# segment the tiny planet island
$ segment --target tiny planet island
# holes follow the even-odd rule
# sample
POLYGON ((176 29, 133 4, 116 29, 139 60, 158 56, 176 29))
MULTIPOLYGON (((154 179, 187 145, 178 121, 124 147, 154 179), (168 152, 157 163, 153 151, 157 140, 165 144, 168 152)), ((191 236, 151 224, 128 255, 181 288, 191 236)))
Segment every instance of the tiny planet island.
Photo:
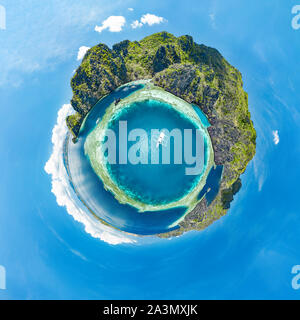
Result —
POLYGON ((189 230, 201 230, 227 213, 234 196, 241 188, 241 175, 255 154, 256 144, 256 134, 248 107, 248 95, 243 89, 242 75, 237 69, 228 63, 216 49, 195 43, 192 37, 188 35, 178 37, 166 32, 161 32, 146 37, 140 41, 123 41, 110 48, 104 44, 99 44, 88 50, 71 81, 73 95, 71 103, 75 113, 65 118, 69 130, 64 143, 64 163, 70 183, 87 214, 97 221, 118 230, 135 235, 156 235, 160 237, 178 236, 189 230))

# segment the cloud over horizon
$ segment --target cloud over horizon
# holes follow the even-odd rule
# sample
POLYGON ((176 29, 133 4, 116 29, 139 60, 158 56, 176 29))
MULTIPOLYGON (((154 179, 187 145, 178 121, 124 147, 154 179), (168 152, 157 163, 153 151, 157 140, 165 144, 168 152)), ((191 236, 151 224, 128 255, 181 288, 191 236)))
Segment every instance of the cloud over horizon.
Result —
POLYGON ((272 130, 273 137, 273 141, 276 146, 280 141, 278 130, 274 130, 273 132, 272 130))
POLYGON ((86 46, 81 46, 78 51, 77 57, 77 61, 82 60, 88 50, 91 48, 86 46))
POLYGON ((148 25, 151 26, 155 24, 159 24, 167 21, 165 18, 157 16, 153 14, 147 13, 142 16, 140 20, 136 20, 131 23, 131 27, 134 29, 141 27, 144 25, 148 25))
POLYGON ((123 243, 137 243, 137 241, 134 237, 107 226, 98 221, 84 209, 72 188, 70 184, 63 160, 63 151, 64 143, 68 130, 65 119, 69 115, 73 114, 74 110, 70 104, 64 104, 58 112, 57 118, 57 122, 52 131, 52 142, 53 146, 52 153, 44 168, 44 169, 51 177, 52 187, 51 191, 55 196, 58 205, 65 207, 67 212, 77 221, 84 225, 85 231, 95 238, 98 238, 110 244, 115 245, 123 243))
POLYGON ((126 20, 124 16, 110 16, 105 20, 103 21, 101 26, 95 26, 95 31, 100 33, 104 30, 107 29, 111 32, 120 32, 124 26, 126 22, 126 20))

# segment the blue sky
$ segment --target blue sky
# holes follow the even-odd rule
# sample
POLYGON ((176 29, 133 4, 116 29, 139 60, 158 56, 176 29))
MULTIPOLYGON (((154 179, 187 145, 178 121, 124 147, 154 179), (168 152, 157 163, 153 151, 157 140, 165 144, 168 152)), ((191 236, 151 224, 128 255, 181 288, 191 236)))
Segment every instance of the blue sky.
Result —
POLYGON ((7 290, 0 290, 0 298, 36 299, 41 298, 285 298, 299 299, 300 293, 291 288, 291 270, 294 264, 300 264, 299 245, 299 219, 298 189, 300 150, 298 138, 300 134, 300 91, 299 57, 300 45, 300 31, 291 28, 293 1, 204 1, 194 0, 176 1, 172 0, 160 1, 123 1, 81 0, 76 2, 64 0, 0 0, 0 4, 6 8, 6 30, 0 30, 0 109, 3 114, 0 129, 1 165, 2 170, 0 186, 0 264, 7 269, 7 290), (191 34, 196 42, 217 48, 228 61, 242 72, 245 90, 249 93, 249 108, 258 134, 256 155, 242 178, 243 186, 228 215, 203 232, 192 232, 180 238, 138 246, 132 244, 112 245, 92 237, 85 232, 83 226, 66 213, 65 208, 58 205, 51 191, 51 178, 44 172, 44 167, 52 152, 51 138, 58 111, 71 100, 70 77, 80 62, 77 58, 79 47, 90 47, 100 42, 110 45, 125 39, 137 40, 162 29, 177 35, 191 34), (116 33, 104 28, 100 33, 94 30, 111 16, 125 17, 118 21, 120 30, 116 33), (141 18, 148 13, 164 18, 151 26, 141 18), (140 27, 131 28, 135 20, 140 27))

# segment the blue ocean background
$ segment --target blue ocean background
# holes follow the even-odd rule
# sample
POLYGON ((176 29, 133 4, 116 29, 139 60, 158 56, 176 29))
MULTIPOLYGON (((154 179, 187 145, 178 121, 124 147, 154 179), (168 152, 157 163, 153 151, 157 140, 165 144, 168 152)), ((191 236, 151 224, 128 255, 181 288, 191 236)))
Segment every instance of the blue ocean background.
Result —
POLYGON ((0 141, 1 153, 0 204, 0 264, 6 268, 6 290, 0 290, 0 299, 243 299, 300 299, 300 291, 292 288, 292 267, 300 263, 300 207, 299 202, 300 124, 300 76, 299 67, 300 31, 291 27, 293 1, 194 1, 148 1, 141 2, 130 0, 112 2, 87 0, 75 3, 65 0, 42 3, 31 0, 0 0, 7 13, 7 30, 0 30, 0 108, 1 112, 0 141), (145 244, 129 244, 111 245, 94 238, 85 232, 83 226, 68 215, 63 207, 59 207, 51 190, 51 180, 44 167, 52 152, 51 136, 58 110, 71 99, 70 79, 73 71, 80 62, 76 60, 78 48, 83 45, 90 46, 103 42, 110 45, 125 39, 138 40, 162 29, 177 35, 191 34, 196 42, 217 48, 225 58, 243 73, 244 87, 249 95, 249 107, 257 133, 257 154, 242 176, 243 187, 236 196, 228 214, 201 232, 194 231, 177 238, 151 241, 145 244), (100 34, 94 31, 94 27, 110 15, 125 15, 128 23, 149 12, 163 17, 167 20, 162 24, 133 29, 129 27, 118 33, 104 31, 100 34), (278 130, 279 140, 275 145, 272 133, 278 130))

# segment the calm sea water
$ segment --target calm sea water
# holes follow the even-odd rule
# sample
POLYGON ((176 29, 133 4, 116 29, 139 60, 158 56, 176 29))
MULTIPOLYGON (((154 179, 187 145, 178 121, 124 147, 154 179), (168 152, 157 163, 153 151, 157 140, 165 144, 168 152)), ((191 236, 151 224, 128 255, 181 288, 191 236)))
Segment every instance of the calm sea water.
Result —
MULTIPOLYGON (((117 164, 109 165, 109 170, 117 184, 123 189, 130 192, 134 198, 145 203, 154 204, 163 204, 179 200, 189 192, 199 181, 206 167, 204 158, 206 154, 207 143, 203 144, 203 149, 201 149, 202 167, 202 171, 196 175, 186 175, 186 168, 191 166, 185 162, 185 157, 184 130, 191 130, 192 134, 192 139, 191 143, 192 151, 192 155, 196 155, 196 132, 197 128, 194 123, 187 118, 181 115, 169 105, 156 100, 149 100, 135 103, 128 108, 109 125, 109 128, 116 132, 117 138, 117 150, 119 150, 119 121, 126 121, 128 132, 137 129, 143 129, 147 135, 147 141, 141 141, 142 145, 140 153, 145 153, 148 163, 146 164, 133 164, 129 162, 125 165, 120 164, 117 158, 117 164), (181 134, 181 151, 182 164, 176 164, 174 154, 176 146, 173 138, 167 134, 163 141, 163 145, 159 146, 160 153, 159 164, 155 164, 151 163, 151 154, 156 152, 157 147, 156 142, 159 136, 153 137, 153 142, 151 142, 151 132, 154 128, 159 130, 166 129, 170 132, 174 129, 178 129, 181 134), (170 163, 163 165, 162 158, 162 153, 165 148, 170 148, 170 163)), ((126 153, 128 154, 130 149, 136 142, 128 141, 126 153)))

